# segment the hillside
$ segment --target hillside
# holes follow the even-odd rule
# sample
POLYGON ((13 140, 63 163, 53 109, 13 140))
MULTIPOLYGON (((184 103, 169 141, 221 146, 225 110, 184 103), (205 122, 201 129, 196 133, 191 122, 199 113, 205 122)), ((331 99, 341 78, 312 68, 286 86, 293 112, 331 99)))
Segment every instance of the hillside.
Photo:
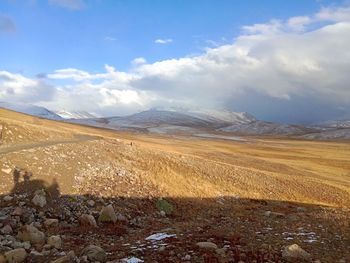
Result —
MULTIPOLYGON (((349 259, 350 186, 349 171, 350 146, 345 143, 254 139, 238 142, 182 137, 173 138, 165 136, 144 135, 93 128, 42 119, 0 109, 0 122, 2 129, 2 144, 0 148, 0 195, 0 222, 5 231, 9 230, 2 218, 15 217, 21 209, 20 218, 25 225, 29 222, 24 216, 29 210, 33 214, 36 227, 47 236, 60 235, 63 243, 58 249, 33 245, 27 248, 29 262, 44 262, 48 259, 65 257, 60 251, 73 251, 81 261, 85 246, 96 245, 106 252, 104 258, 121 262, 137 258, 146 262, 187 262, 227 262, 231 259, 250 261, 265 257, 276 262, 287 262, 283 251, 286 246, 296 243, 308 252, 308 257, 326 262, 349 259), (112 205, 117 214, 116 223, 103 223, 98 220, 101 209, 108 204, 112 205), (47 204, 42 208, 35 205, 31 199, 41 193, 33 191, 45 188, 47 204), (99 226, 82 224, 81 214, 90 214, 99 226), (42 225, 49 219, 57 219, 57 227, 47 227, 42 225), (29 181, 23 181, 22 175, 32 174, 29 181), (202 246, 197 242, 210 241, 202 246), (13 180, 18 172, 19 180, 13 180)), ((22 228, 16 222, 11 228, 15 235, 22 228)), ((6 244, 8 237, 0 235, 1 244, 6 244)))

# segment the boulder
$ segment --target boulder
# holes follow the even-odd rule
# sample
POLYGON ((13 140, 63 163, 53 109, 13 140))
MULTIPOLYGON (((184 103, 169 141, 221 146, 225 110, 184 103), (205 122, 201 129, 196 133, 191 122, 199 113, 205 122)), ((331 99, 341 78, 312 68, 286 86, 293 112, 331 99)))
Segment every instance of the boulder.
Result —
POLYGON ((99 222, 111 222, 115 223, 117 221, 117 217, 116 214, 112 205, 108 205, 108 206, 103 207, 100 213, 100 215, 98 219, 99 222))
POLYGON ((8 224, 4 226, 0 231, 1 234, 9 235, 13 233, 13 231, 12 227, 8 224))
POLYGON ((46 194, 44 190, 40 190, 36 191, 34 196, 32 200, 32 202, 33 204, 42 208, 43 207, 47 204, 46 198, 46 194))
POLYGON ((12 201, 13 199, 13 197, 8 195, 6 196, 2 199, 6 202, 12 201))
POLYGON ((97 246, 93 245, 90 245, 83 249, 82 254, 82 255, 87 257, 90 261, 94 261, 105 262, 107 256, 105 251, 101 248, 97 246))
POLYGON ((218 249, 217 245, 215 243, 211 242, 199 242, 195 244, 199 247, 199 248, 211 250, 215 250, 218 249))
POLYGON ((60 236, 58 235, 54 236, 50 236, 48 239, 47 244, 54 248, 59 249, 62 247, 62 240, 60 236))
POLYGON ((61 257, 53 261, 50 262, 52 263, 70 263, 75 262, 74 260, 75 256, 74 251, 70 251, 67 255, 61 257))
POLYGON ((24 225, 19 231, 17 237, 19 239, 22 241, 29 241, 31 244, 36 245, 41 245, 45 244, 45 234, 32 225, 24 225))
POLYGON ((16 249, 6 252, 4 255, 7 261, 7 263, 19 263, 24 262, 27 256, 25 249, 21 248, 17 248, 19 249, 16 249))
POLYGON ((296 244, 294 244, 292 245, 286 246, 282 252, 282 258, 288 262, 307 262, 311 261, 311 255, 296 244))
POLYGON ((79 221, 82 226, 88 226, 97 227, 97 224, 95 219, 92 215, 84 214, 79 217, 79 221))

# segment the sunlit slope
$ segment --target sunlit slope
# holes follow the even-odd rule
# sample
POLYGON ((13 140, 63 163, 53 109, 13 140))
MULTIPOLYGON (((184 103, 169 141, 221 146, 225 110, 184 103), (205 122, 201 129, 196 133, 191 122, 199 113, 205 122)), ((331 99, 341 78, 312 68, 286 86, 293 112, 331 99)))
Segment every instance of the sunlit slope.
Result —
POLYGON ((250 198, 276 200, 285 200, 339 206, 350 206, 350 147, 348 143, 321 142, 255 138, 249 139, 245 142, 237 142, 225 140, 205 140, 188 137, 165 137, 118 132, 41 119, 0 109, 0 123, 6 130, 0 150, 0 193, 8 193, 13 186, 12 172, 15 165, 33 173, 33 179, 43 179, 49 184, 57 179, 62 193, 73 194, 91 193, 104 196, 155 197, 159 196, 192 197, 197 198, 235 196, 242 198, 250 198))

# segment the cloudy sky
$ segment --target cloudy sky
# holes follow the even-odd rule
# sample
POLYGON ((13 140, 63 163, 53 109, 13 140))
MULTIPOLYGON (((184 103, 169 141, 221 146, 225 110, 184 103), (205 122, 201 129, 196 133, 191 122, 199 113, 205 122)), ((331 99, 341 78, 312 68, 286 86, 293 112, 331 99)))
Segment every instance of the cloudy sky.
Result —
POLYGON ((307 123, 350 116, 350 1, 295 0, 281 1, 183 0, 166 1, 156 0, 1 0, 0 5, 0 101, 41 105, 53 110, 84 110, 103 116, 124 115, 155 107, 173 107, 227 109, 237 111, 246 111, 263 120, 296 123, 307 123))

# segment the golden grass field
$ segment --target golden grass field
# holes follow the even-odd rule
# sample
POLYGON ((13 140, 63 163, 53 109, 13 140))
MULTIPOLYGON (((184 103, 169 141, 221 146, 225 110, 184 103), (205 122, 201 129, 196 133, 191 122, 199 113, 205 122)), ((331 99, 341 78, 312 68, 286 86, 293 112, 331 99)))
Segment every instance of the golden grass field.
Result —
MULTIPOLYGON (((350 207, 350 142, 311 141, 267 138, 249 138, 243 142, 175 136, 160 136, 113 131, 46 120, 6 110, 0 108, 0 124, 4 126, 0 158, 0 168, 22 167, 32 172, 35 178, 45 180, 49 183, 56 178, 63 192, 69 194, 78 191, 85 193, 98 190, 99 194, 111 196, 115 195, 138 196, 157 195, 175 197, 192 197, 199 198, 229 196, 238 196, 242 198, 288 201, 335 206, 350 207), (134 181, 113 184, 106 187, 102 184, 113 171, 112 167, 134 175, 134 181), (125 184, 131 184, 127 191, 125 189, 125 184)), ((5 193, 11 189, 12 177, 0 171, 1 188, 0 193, 5 193)))
MULTIPOLYGON (((192 256, 191 262, 230 262, 234 258, 238 263, 243 253, 248 262, 285 262, 280 255, 285 246, 296 243, 310 253, 313 259, 322 262, 348 262, 350 258, 350 160, 350 143, 345 141, 310 141, 263 137, 244 137, 245 141, 234 141, 214 139, 202 139, 186 136, 159 136, 147 134, 114 131, 46 120, 0 109, 0 127, 2 131, 0 150, 0 211, 10 204, 2 201, 5 195, 27 194, 32 199, 34 190, 45 188, 48 193, 57 193, 57 189, 61 195, 49 195, 50 209, 58 209, 57 216, 73 205, 78 209, 85 206, 86 200, 93 199, 98 205, 88 208, 96 213, 102 208, 101 204, 113 203, 118 212, 128 217, 130 221, 117 230, 121 226, 101 225, 95 229, 88 229, 83 226, 56 229, 52 234, 65 235, 63 251, 73 250, 79 254, 85 246, 94 242, 108 251, 110 260, 136 254, 135 249, 151 234, 166 231, 177 234, 177 238, 167 241, 166 249, 162 252, 148 249, 137 255, 147 262, 183 262, 180 258, 190 252, 192 256), (221 247, 230 243, 230 248, 223 255, 199 250, 195 242, 212 240, 221 247), (155 207, 160 198, 164 198, 174 205, 176 211, 170 216, 163 217, 155 207), (21 181, 16 183, 13 176, 15 166, 32 173, 30 183, 21 181), (261 254, 266 260, 261 261, 261 254)), ((18 205, 16 199, 12 203, 13 208, 18 205)))

